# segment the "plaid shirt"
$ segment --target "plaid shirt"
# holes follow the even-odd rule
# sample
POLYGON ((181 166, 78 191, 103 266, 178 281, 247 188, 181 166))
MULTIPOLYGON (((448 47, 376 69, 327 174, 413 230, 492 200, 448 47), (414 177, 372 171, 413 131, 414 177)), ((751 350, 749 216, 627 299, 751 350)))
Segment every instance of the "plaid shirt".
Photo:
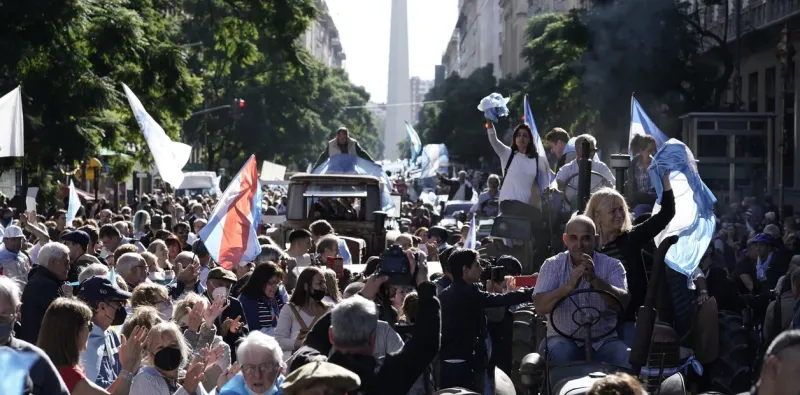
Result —
MULTIPOLYGON (((570 335, 577 330, 573 336, 579 339, 585 338, 585 330, 573 322, 573 315, 577 309, 575 305, 592 307, 596 309, 584 309, 574 317, 579 321, 584 317, 591 320, 591 315, 608 310, 606 303, 598 293, 585 293, 571 297, 575 304, 567 300, 561 304, 548 319, 552 319, 563 333, 570 335)), ((565 285, 569 280, 573 266, 568 252, 562 252, 546 260, 540 269, 536 285, 534 289, 534 295, 553 291, 565 285)), ((626 272, 620 261, 595 251, 593 258, 596 276, 614 287, 627 290, 626 272)), ((601 318, 599 322, 591 327, 593 337, 612 329, 616 324, 616 316, 601 318)), ((607 340, 615 338, 617 334, 613 333, 606 338, 593 342, 592 347, 596 350, 607 340)), ((582 279, 576 289, 588 289, 591 285, 582 279)), ((552 325, 548 325, 547 336, 560 336, 553 330, 552 325)), ((584 342, 578 342, 579 346, 584 342)))
POLYGON ((637 161, 635 168, 635 176, 637 188, 637 192, 648 193, 654 188, 652 187, 648 171, 640 161, 637 161))

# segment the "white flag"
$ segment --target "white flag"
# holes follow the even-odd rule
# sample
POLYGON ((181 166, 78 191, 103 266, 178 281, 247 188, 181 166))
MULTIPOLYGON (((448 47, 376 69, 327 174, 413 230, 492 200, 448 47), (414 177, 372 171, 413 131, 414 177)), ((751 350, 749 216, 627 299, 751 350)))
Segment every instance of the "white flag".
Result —
POLYGON ((24 156, 23 116, 20 86, 8 93, 0 99, 0 157, 20 157, 24 156))
POLYGON ((70 180, 68 201, 66 219, 67 225, 71 226, 72 222, 76 216, 81 206, 81 203, 75 187, 72 180, 70 180))
POLYGON ((190 158, 191 152, 191 146, 178 142, 172 141, 166 134, 162 127, 156 123, 154 119, 148 114, 135 94, 124 84, 122 84, 131 108, 138 123, 154 159, 155 164, 162 179, 176 189, 181 184, 184 178, 182 170, 190 158))

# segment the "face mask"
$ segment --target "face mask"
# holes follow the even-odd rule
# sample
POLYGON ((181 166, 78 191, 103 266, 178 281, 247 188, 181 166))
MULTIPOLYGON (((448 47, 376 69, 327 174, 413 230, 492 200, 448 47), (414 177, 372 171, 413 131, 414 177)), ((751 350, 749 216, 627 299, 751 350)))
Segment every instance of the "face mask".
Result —
POLYGON ((163 321, 168 321, 172 319, 173 311, 173 305, 167 305, 169 306, 159 308, 159 313, 163 321))
POLYGON ((325 296, 325 291, 323 290, 312 290, 310 294, 311 298, 318 302, 320 302, 325 296))
POLYGON ((0 344, 4 345, 9 343, 14 334, 13 329, 14 325, 16 321, 16 316, 7 322, 0 322, 0 344))
POLYGON ((162 349, 155 353, 153 361, 155 366, 163 371, 173 371, 179 368, 183 359, 181 351, 177 346, 170 346, 162 349))
POLYGON ((212 294, 212 298, 215 300, 218 298, 227 299, 228 295, 228 289, 225 287, 218 287, 213 290, 212 294))
POLYGON ((111 326, 117 326, 122 325, 125 321, 127 317, 127 312, 125 308, 121 307, 116 310, 114 317, 112 321, 111 326))

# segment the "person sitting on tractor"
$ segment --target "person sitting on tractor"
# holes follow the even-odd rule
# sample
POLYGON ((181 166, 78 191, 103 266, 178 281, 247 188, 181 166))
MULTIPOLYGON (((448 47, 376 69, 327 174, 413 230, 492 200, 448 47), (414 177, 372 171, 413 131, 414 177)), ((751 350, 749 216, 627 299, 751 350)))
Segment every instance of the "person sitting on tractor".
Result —
POLYGON ((336 133, 336 137, 328 142, 326 147, 321 153, 313 167, 315 169, 321 165, 325 160, 335 155, 343 153, 352 155, 356 155, 360 158, 374 162, 374 159, 365 151, 362 148, 356 140, 349 137, 349 133, 348 129, 344 127, 340 127, 336 133))
POLYGON ((488 190, 480 194, 477 202, 470 208, 470 213, 477 214, 480 216, 495 217, 498 213, 498 208, 497 201, 499 198, 500 179, 498 175, 492 174, 487 180, 488 190))
POLYGON ((436 173, 441 185, 449 187, 448 197, 448 201, 471 201, 473 194, 473 186, 467 179, 467 172, 462 170, 458 173, 458 177, 455 179, 449 179, 438 173, 436 173))
MULTIPOLYGON (((588 134, 584 134, 577 137, 575 144, 576 154, 576 158, 565 165, 558 171, 554 185, 557 190, 563 192, 566 200, 571 202, 576 198, 577 191, 579 168, 579 162, 584 158, 594 158, 596 151, 596 141, 594 137, 588 134), (583 141, 589 142, 589 152, 583 152, 583 141)), ((598 160, 593 160, 591 171, 598 174, 592 174, 590 185, 590 192, 593 192, 604 186, 613 188, 616 180, 613 174, 606 164, 598 160)))
POLYGON ((591 321, 590 311, 602 312, 615 309, 616 314, 608 315, 601 313, 596 322, 589 327, 591 337, 596 337, 613 330, 608 336, 594 341, 590 344, 597 360, 624 367, 628 367, 628 347, 617 336, 613 329, 616 325, 617 316, 623 313, 619 308, 627 306, 629 298, 625 269, 620 261, 595 251, 598 237, 594 222, 587 216, 577 215, 570 219, 566 226, 563 240, 568 250, 546 260, 539 271, 536 287, 534 289, 533 302, 537 314, 542 315, 549 314, 551 322, 547 325, 547 337, 539 347, 539 353, 554 362, 565 362, 583 360, 585 343, 560 336, 553 328, 556 326, 576 339, 586 338, 586 327, 580 327, 573 321, 573 317, 583 316, 591 321), (574 291, 590 288, 606 292, 609 294, 585 293, 569 296, 574 291), (566 297, 572 300, 560 304, 558 308, 554 309, 557 302, 566 297))

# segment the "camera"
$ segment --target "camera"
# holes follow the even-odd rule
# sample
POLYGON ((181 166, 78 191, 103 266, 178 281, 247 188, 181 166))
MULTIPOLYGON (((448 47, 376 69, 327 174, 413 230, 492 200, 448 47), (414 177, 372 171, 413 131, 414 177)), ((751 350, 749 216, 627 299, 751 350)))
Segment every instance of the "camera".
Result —
POLYGON ((412 274, 410 271, 410 263, 405 251, 399 246, 395 245, 388 248, 381 254, 380 275, 389 277, 388 283, 392 285, 408 285, 412 283, 412 274))

